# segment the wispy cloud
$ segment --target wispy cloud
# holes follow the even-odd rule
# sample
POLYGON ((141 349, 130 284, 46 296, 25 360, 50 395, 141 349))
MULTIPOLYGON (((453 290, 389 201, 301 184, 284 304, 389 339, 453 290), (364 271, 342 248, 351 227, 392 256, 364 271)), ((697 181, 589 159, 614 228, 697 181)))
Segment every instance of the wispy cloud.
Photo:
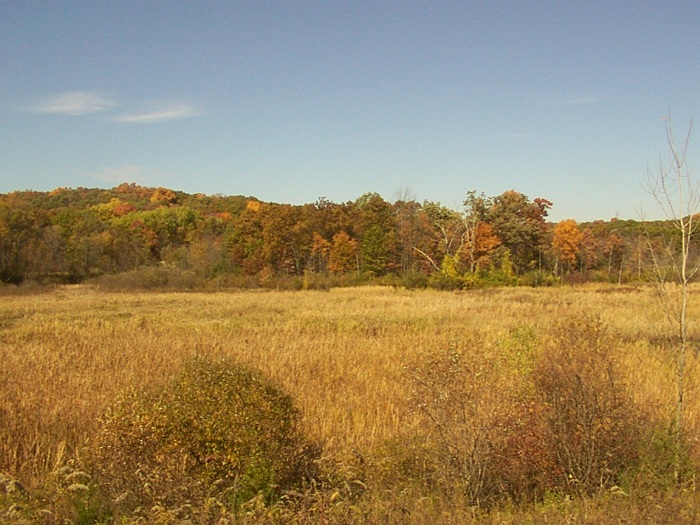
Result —
POLYGON ((553 103, 554 106, 570 106, 587 105, 596 103, 600 100, 596 97, 576 97, 574 98, 558 100, 553 103))
POLYGON ((198 108, 189 104, 181 103, 170 103, 153 110, 136 113, 131 113, 125 114, 115 117, 115 120, 119 122, 130 123, 147 124, 171 120, 196 117, 201 115, 202 111, 198 108))
POLYGON ((145 184, 150 184, 157 180, 169 177, 169 173, 162 171, 145 168, 134 165, 126 165, 118 167, 108 167, 99 171, 87 173, 87 176, 97 180, 111 183, 134 182, 145 184))
POLYGON ((115 100, 111 97, 103 94, 92 92, 77 91, 63 93, 40 99, 30 106, 30 109, 35 112, 49 114, 59 114, 63 115, 76 116, 100 112, 116 105, 115 100))
MULTIPOLYGON (((57 94, 36 100, 28 109, 36 113, 78 116, 101 112, 116 107, 118 102, 112 97, 101 93, 85 91, 75 91, 57 94)), ((188 103, 176 101, 159 101, 151 104, 151 107, 144 106, 143 110, 119 114, 113 117, 112 120, 125 123, 149 124, 159 122, 200 116, 203 112, 200 108, 188 103)))

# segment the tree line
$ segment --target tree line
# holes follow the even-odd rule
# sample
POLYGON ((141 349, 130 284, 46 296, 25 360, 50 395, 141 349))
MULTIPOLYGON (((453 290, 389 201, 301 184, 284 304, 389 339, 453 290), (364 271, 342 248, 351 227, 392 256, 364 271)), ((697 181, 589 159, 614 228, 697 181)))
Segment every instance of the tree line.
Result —
POLYGON ((24 281, 72 283, 154 267, 188 273, 199 282, 244 283, 251 285, 294 283, 301 287, 378 280, 385 283, 455 289, 492 285, 542 285, 556 282, 598 280, 618 282, 649 279, 653 245, 673 243, 676 236, 670 223, 615 220, 579 224, 571 218, 555 224, 547 220, 552 203, 544 198, 530 198, 512 189, 494 197, 473 191, 466 192, 462 208, 456 211, 438 202, 420 202, 406 195, 389 202, 376 193, 367 193, 353 201, 338 204, 322 198, 311 204, 295 205, 263 202, 251 197, 194 194, 124 183, 111 189, 59 188, 50 192, 22 191, 0 195, 0 282, 18 284, 24 281))

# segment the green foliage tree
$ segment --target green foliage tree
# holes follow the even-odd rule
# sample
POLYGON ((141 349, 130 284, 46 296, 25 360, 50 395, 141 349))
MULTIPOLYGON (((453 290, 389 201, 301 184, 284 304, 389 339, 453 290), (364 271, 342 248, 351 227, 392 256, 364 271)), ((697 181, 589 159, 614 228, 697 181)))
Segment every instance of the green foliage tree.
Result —
POLYGON ((360 256, 362 272, 372 276, 380 276, 386 274, 388 267, 391 247, 393 246, 393 237, 390 232, 386 232, 380 225, 373 225, 364 232, 361 244, 360 256))
POLYGON ((27 258, 27 250, 31 243, 38 235, 40 230, 45 223, 44 215, 27 201, 14 194, 10 194, 0 199, 0 282, 17 284, 23 281, 29 270, 30 262, 27 258))
POLYGON ((152 260, 152 252, 151 247, 154 240, 153 232, 149 231, 143 224, 129 216, 126 216, 113 222, 106 235, 107 239, 106 255, 111 263, 111 272, 116 273, 135 269, 147 264, 152 260))
POLYGON ((549 245, 547 238, 548 234, 546 219, 551 203, 545 199, 537 198, 531 201, 524 194, 510 190, 494 198, 488 211, 487 220, 502 243, 511 253, 516 272, 520 274, 530 269, 535 269, 541 266, 543 253, 549 245))
POLYGON ((245 275, 256 275, 265 265, 264 243, 262 234, 263 226, 260 216, 262 205, 255 201, 249 201, 248 207, 229 224, 225 236, 225 243, 233 265, 241 269, 245 275))
POLYGON ((400 269, 403 273, 416 271, 416 264, 419 256, 417 252, 413 247, 423 245, 424 230, 421 227, 421 223, 420 218, 421 208, 420 204, 406 194, 400 196, 394 204, 396 219, 396 232, 397 242, 400 252, 400 269))
POLYGON ((379 276, 385 274, 392 267, 396 267, 396 223, 394 209, 391 204, 386 201, 379 195, 375 193, 367 193, 356 200, 355 205, 359 247, 360 265, 361 271, 372 276, 379 276))
POLYGON ((282 273, 289 275, 300 275, 303 271, 306 261, 309 256, 313 241, 312 233, 307 223, 302 216, 302 208, 289 205, 268 205, 261 210, 262 236, 264 244, 263 250, 266 264, 282 273))

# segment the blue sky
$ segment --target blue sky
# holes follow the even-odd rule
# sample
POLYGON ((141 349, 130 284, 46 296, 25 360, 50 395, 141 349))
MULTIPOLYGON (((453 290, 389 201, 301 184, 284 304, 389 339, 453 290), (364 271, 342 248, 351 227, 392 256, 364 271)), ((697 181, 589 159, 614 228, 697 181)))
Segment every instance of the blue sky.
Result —
MULTIPOLYGON (((663 116, 671 109, 677 135, 684 135, 692 118, 700 115, 700 3, 669 1, 504 2, 330 1, 239 2, 233 1, 0 1, 0 192, 29 189, 44 191, 59 187, 112 187, 124 181, 197 193, 254 196, 266 201, 302 204, 324 197, 341 203, 373 190, 392 202, 401 194, 459 208, 468 189, 497 195, 509 189, 553 201, 551 220, 633 218, 661 216, 659 210, 643 187, 648 168, 656 173, 659 160, 667 158, 663 116)), ((693 163, 699 138, 691 144, 688 160, 693 163)))

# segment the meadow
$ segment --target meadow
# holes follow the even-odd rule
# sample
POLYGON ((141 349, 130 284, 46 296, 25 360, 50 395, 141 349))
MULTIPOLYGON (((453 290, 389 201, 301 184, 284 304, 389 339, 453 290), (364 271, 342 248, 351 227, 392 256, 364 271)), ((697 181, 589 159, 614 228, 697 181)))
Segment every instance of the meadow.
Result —
MULTIPOLYGON (((694 471, 700 459, 700 376, 694 352, 689 358, 685 388, 684 427, 687 433, 683 481, 674 480, 662 453, 647 460, 642 452, 608 484, 602 479, 616 462, 608 456, 596 479, 587 483, 599 490, 569 490, 554 478, 531 490, 527 484, 547 474, 547 464, 538 471, 521 471, 529 458, 510 458, 489 497, 469 491, 476 481, 465 474, 482 467, 481 431, 494 436, 490 443, 522 434, 540 440, 512 409, 526 397, 534 403, 521 413, 530 413, 557 403, 531 393, 549 382, 544 362, 585 363, 585 352, 603 352, 616 373, 599 379, 603 389, 616 387, 628 404, 613 407, 600 435, 611 436, 618 429, 642 451, 667 446, 657 433, 644 433, 652 421, 660 430, 671 426, 676 400, 675 362, 666 342, 672 330, 652 286, 587 285, 576 287, 490 289, 456 293, 376 287, 338 288, 327 291, 251 291, 208 293, 107 292, 80 284, 34 293, 2 292, 0 303, 0 478, 6 493, 0 495, 0 523, 140 522, 185 523, 694 523, 700 520, 700 501, 695 492, 694 471), (194 510, 148 509, 122 516, 85 510, 99 489, 86 481, 77 486, 60 478, 85 471, 85 451, 102 429, 104 415, 126 392, 163 386, 196 355, 206 359, 226 358, 260 372, 291 397, 298 410, 300 432, 316 449, 314 478, 274 503, 248 502, 237 513, 221 510, 215 520, 194 510), (451 468, 437 462, 441 443, 476 459, 457 472, 462 481, 451 483, 451 468), (614 426, 627 417, 628 406, 644 416, 636 426, 614 426), (470 416, 453 415, 451 406, 469 398, 470 416), (532 383, 530 377, 537 368, 542 381, 532 383), (505 485, 511 491, 493 497, 505 485)), ((690 320, 700 317, 699 288, 692 288, 690 320)), ((546 447, 537 442, 519 451, 532 459, 546 447)), ((627 445, 614 442, 609 455, 624 455, 627 445)), ((690 326, 692 342, 700 340, 699 327, 690 326)))

